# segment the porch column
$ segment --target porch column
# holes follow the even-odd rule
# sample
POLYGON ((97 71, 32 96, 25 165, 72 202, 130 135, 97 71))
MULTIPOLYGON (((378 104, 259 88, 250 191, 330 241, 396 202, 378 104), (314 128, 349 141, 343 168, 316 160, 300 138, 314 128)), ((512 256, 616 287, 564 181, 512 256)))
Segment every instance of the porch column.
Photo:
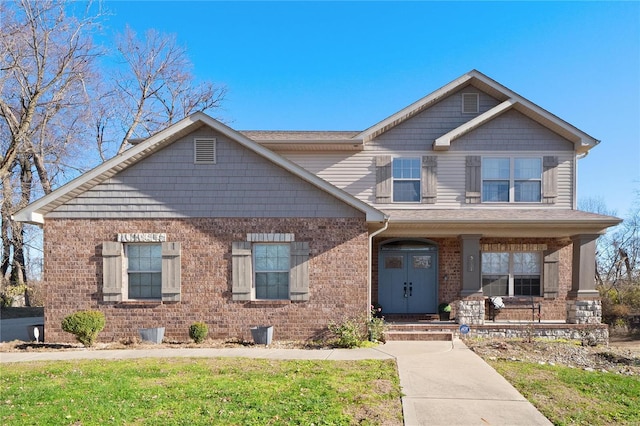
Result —
POLYGON ((458 303, 456 314, 456 319, 458 323, 472 325, 484 324, 484 317, 485 313, 484 304, 484 299, 481 286, 480 259, 480 241, 481 235, 475 234, 467 234, 458 236, 461 242, 461 261, 460 259, 462 286, 461 295, 461 299, 458 303))
POLYGON ((599 236, 598 234, 580 234, 572 237, 573 248, 572 269, 572 283, 567 302, 567 322, 572 323, 600 323, 602 318, 602 310, 600 296, 595 287, 595 263, 596 241, 599 236))
POLYGON ((459 235, 462 247, 461 252, 462 290, 461 295, 463 298, 470 297, 482 297, 480 266, 480 241, 481 235, 459 235))

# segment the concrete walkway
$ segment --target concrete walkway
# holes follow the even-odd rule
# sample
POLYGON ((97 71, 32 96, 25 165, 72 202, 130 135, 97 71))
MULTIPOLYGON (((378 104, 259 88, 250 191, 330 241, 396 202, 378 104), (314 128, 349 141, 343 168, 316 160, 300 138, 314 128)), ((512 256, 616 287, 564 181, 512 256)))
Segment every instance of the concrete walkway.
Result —
POLYGON ((185 349, 154 349, 152 345, 147 349, 123 350, 101 350, 85 349, 51 352, 10 352, 0 353, 0 363, 35 361, 92 359, 129 359, 145 357, 243 357, 277 359, 342 360, 379 359, 396 359, 403 395, 402 402, 405 426, 430 425, 550 425, 551 423, 501 376, 472 351, 460 339, 453 342, 409 342, 393 341, 375 348, 357 349, 307 350, 247 347, 212 349, 205 348, 185 349))

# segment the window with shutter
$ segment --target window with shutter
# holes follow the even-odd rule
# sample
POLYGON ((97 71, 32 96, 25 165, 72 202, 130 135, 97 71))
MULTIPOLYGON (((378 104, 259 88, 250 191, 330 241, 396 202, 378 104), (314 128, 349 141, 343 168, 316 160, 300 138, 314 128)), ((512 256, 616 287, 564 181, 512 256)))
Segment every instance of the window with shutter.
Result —
POLYGON ((250 241, 232 242, 232 300, 242 301, 259 300, 280 300, 303 301, 309 300, 309 268, 308 264, 310 251, 308 242, 299 242, 291 241, 293 234, 249 234, 250 241))
MULTIPOLYGON (((103 242, 102 256, 103 260, 103 300, 110 302, 120 302, 130 300, 152 300, 172 302, 180 301, 181 289, 181 244, 177 242, 147 243, 132 243, 112 242, 103 242)), ((127 237, 134 236, 136 241, 147 239, 155 241, 159 239, 151 234, 121 234, 127 237)))

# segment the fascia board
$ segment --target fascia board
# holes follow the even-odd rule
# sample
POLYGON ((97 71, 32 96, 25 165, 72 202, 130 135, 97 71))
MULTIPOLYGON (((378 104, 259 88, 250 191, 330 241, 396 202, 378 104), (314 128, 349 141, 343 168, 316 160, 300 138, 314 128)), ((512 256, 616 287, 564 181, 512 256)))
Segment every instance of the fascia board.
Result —
POLYGON ((78 177, 20 210, 13 215, 15 221, 31 223, 40 225, 44 223, 44 213, 49 211, 45 208, 56 201, 67 197, 72 198, 83 191, 77 191, 84 186, 89 185, 85 190, 90 188, 114 175, 119 171, 138 161, 160 147, 160 142, 194 124, 196 120, 190 116, 149 138, 144 142, 135 145, 121 154, 110 159, 78 177))
POLYGON ((576 151, 579 153, 585 153, 591 148, 598 144, 600 141, 546 110, 499 83, 476 70, 472 70, 469 74, 473 79, 476 79, 486 85, 490 86, 496 90, 504 94, 509 98, 513 100, 523 108, 534 114, 539 116, 538 121, 546 120, 554 125, 575 136, 576 139, 572 141, 576 144, 576 151))
POLYGON ((354 139, 361 139, 365 141, 371 140, 379 132, 386 127, 398 124, 420 111, 426 106, 436 102, 469 82, 472 78, 471 74, 466 74, 449 83, 437 90, 406 107, 396 113, 377 123, 355 136, 354 139))

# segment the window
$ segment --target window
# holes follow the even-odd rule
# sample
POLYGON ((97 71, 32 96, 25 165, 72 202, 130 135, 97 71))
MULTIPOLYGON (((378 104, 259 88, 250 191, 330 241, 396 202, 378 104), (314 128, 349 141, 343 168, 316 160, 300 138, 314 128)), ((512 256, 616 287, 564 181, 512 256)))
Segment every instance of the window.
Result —
POLYGON ((165 242, 166 234, 118 234, 118 242, 106 241, 102 243, 103 274, 103 302, 120 302, 131 300, 173 302, 179 302, 181 298, 181 244, 177 242, 165 242))
POLYGON ((255 295, 256 299, 289 299, 289 283, 290 255, 289 244, 254 244, 254 251, 255 279, 255 295))
POLYGON ((420 158, 394 158, 392 163, 393 171, 393 202, 420 202, 421 192, 420 186, 421 176, 421 162, 420 158))
POLYGON ((500 252, 496 253, 490 252, 482 253, 482 285, 484 296, 541 296, 541 255, 537 252, 500 252))
POLYGON ((161 299, 162 252, 161 254, 161 244, 127 244, 125 248, 126 249, 128 288, 128 299, 161 299))
POLYGON ((530 158, 488 157, 482 159, 482 202, 542 202, 542 158, 530 158))
POLYGON ((309 255, 310 251, 308 242, 296 242, 293 234, 281 234, 260 233, 256 234, 247 234, 247 241, 232 242, 232 299, 236 301, 267 300, 280 300, 303 301, 309 300, 309 255))

